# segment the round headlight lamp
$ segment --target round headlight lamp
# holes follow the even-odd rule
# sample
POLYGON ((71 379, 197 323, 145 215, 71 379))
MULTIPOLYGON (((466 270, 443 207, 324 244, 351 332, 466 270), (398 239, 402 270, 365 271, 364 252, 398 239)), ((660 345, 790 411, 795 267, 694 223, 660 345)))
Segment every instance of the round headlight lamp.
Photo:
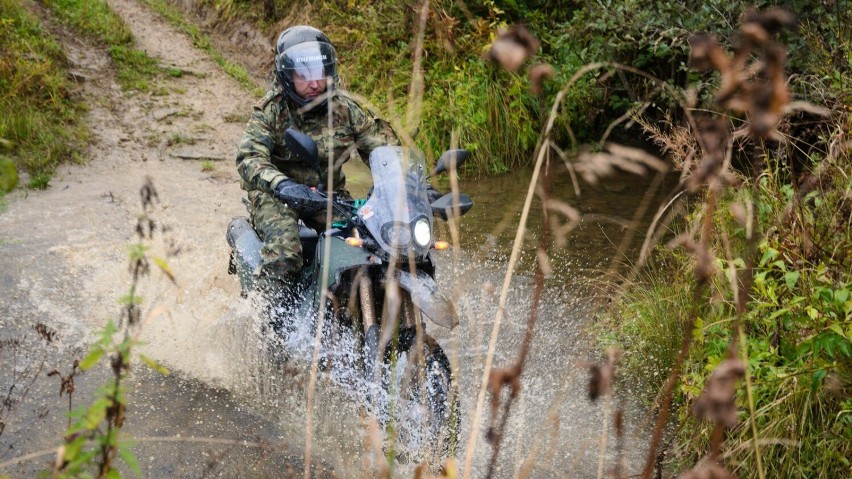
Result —
POLYGON ((428 219, 422 218, 417 220, 415 224, 413 229, 414 237, 415 241, 419 246, 424 247, 428 246, 432 239, 431 229, 428 219))
POLYGON ((400 222, 390 222, 383 225, 381 234, 387 244, 393 247, 404 247, 410 243, 412 234, 410 226, 408 224, 400 222))

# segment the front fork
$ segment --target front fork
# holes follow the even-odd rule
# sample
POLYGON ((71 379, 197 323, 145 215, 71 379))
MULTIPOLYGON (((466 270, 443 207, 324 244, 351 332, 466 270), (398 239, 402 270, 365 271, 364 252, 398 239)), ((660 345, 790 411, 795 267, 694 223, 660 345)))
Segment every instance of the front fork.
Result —
MULTIPOLYGON (((384 355, 387 344, 380 344, 381 336, 381 328, 377 321, 376 314, 375 293, 373 289, 373 281, 364 274, 358 274, 358 292, 361 318, 364 334, 364 340, 367 374, 371 375, 374 370, 373 367, 380 355, 384 355)), ((417 327, 413 304, 409 294, 400 288, 398 292, 401 296, 399 316, 400 328, 397 334, 404 331, 409 332, 415 331, 417 327)), ((396 324, 385 324, 384 328, 393 328, 396 324)), ((410 343, 413 338, 409 338, 406 342, 410 343)), ((417 331, 418 337, 423 331, 417 331)))

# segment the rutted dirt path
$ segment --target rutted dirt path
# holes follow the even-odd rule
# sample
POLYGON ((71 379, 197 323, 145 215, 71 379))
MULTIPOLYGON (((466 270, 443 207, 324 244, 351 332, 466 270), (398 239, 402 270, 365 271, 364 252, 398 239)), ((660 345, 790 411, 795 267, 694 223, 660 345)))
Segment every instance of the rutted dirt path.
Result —
MULTIPOLYGON (((205 55, 153 13, 132 0, 110 0, 111 7, 125 19, 140 47, 164 66, 174 66, 191 74, 157 81, 164 95, 129 94, 119 89, 108 56, 47 18, 48 24, 65 46, 72 74, 81 81, 80 91, 88 106, 87 120, 91 133, 86 166, 62 166, 46 191, 19 191, 7 196, 8 207, 0 216, 0 339, 21 340, 17 349, 5 344, 3 382, 40 369, 42 373, 25 398, 12 394, 16 409, 3 417, 7 424, 0 438, 0 463, 59 445, 66 423, 67 398, 59 398, 57 378, 47 378, 45 373, 55 368, 66 374, 74 357, 81 358, 96 331, 110 318, 118 318, 118 299, 125 294, 130 281, 127 269, 127 245, 135 241, 134 226, 140 210, 139 189, 149 176, 160 196, 153 216, 165 231, 152 250, 167 259, 177 278, 177 289, 157 270, 143 283, 141 293, 146 311, 161 306, 169 312, 144 324, 145 352, 180 374, 166 378, 141 372, 134 374, 127 431, 135 437, 195 437, 269 442, 286 440, 286 432, 246 410, 216 385, 228 383, 232 358, 226 357, 222 328, 216 324, 239 296, 238 285, 227 273, 227 245, 223 236, 230 217, 244 213, 238 179, 231 160, 244 123, 228 122, 229 118, 244 118, 256 99, 242 90, 205 55), (49 345, 34 333, 33 326, 40 322, 56 333, 49 345), (206 158, 214 161, 213 171, 202 171, 201 161, 182 158, 206 158)), ((151 440, 134 448, 146 477, 195 477, 210 474, 238 477, 274 476, 291 459, 287 447, 277 448, 271 458, 257 449, 192 442, 164 443, 151 440)), ((34 477, 36 471, 48 469, 54 458, 48 454, 0 470, 15 477, 34 477)), ((77 378, 75 405, 86 404, 105 375, 96 370, 77 378)), ((300 452, 291 455, 299 471, 300 452)), ((12 384, 2 384, 4 394, 12 384)))
MULTIPOLYGON (((16 279, 18 300, 34 306, 45 303, 53 293, 66 289, 90 309, 87 316, 97 323, 116 314, 115 304, 130 282, 126 269, 126 246, 135 241, 133 234, 136 218, 140 211, 139 190, 149 176, 161 198, 154 216, 166 230, 159 254, 167 258, 177 277, 179 292, 154 275, 162 287, 151 291, 145 299, 147 305, 166 304, 181 321, 160 321, 147 327, 146 336, 158 342, 151 345, 162 360, 169 362, 170 355, 200 345, 180 341, 201 339, 189 334, 166 333, 165 328, 196 330, 198 323, 210 319, 210 312, 228 304, 236 293, 234 282, 226 275, 227 247, 223 234, 230 216, 243 213, 237 175, 231 161, 243 124, 226 122, 225 118, 247 112, 255 101, 182 36, 134 1, 118 0, 109 3, 130 25, 139 47, 166 66, 175 66, 193 74, 159 80, 163 95, 125 93, 117 86, 106 54, 71 35, 62 35, 73 74, 82 79, 81 91, 90 109, 87 115, 91 135, 86 166, 65 166, 57 172, 46 191, 12 194, 8 210, 0 217, 3 239, 2 260, 6 271, 27 272, 16 279), (43 279, 58 283, 47 292, 34 287, 43 279), (202 171, 202 161, 181 158, 213 159, 213 171, 202 171), (67 269, 67 277, 56 277, 55 270, 67 269)), ((199 353, 198 364, 188 365, 182 352, 180 364, 199 372, 211 367, 199 353)))

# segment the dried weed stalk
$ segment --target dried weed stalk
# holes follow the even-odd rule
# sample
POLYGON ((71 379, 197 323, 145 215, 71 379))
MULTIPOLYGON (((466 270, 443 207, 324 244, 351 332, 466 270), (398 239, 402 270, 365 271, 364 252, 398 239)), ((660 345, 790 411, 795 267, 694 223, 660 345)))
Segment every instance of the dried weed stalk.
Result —
MULTIPOLYGON (((793 24, 793 17, 784 10, 772 9, 763 12, 750 11, 742 16, 740 32, 735 42, 733 57, 726 54, 712 36, 694 36, 690 42, 692 49, 691 64, 701 70, 716 69, 721 73, 722 83, 714 98, 721 108, 748 115, 749 123, 746 134, 758 142, 768 138, 784 140, 776 128, 790 100, 784 73, 785 48, 773 40, 773 36, 782 28, 793 24)), ((709 461, 687 472, 683 477, 700 478, 734 477, 718 462, 726 430, 736 424, 735 383, 745 376, 750 415, 755 414, 749 379, 745 365, 747 354, 741 324, 752 283, 752 273, 759 236, 749 226, 747 238, 746 264, 734 289, 737 313, 728 351, 728 359, 719 365, 708 380, 704 392, 695 405, 696 415, 715 424, 712 436, 709 461), (738 359, 738 345, 743 359, 738 359)), ((687 191, 693 194, 704 192, 703 222, 697 241, 690 235, 682 236, 677 242, 695 256, 695 309, 701 304, 699 298, 705 296, 714 272, 713 267, 715 256, 708 246, 714 233, 713 222, 717 202, 724 188, 733 184, 727 172, 731 143, 729 120, 722 118, 707 118, 700 121, 695 135, 703 154, 702 162, 686 180, 687 191)), ((698 310, 694 309, 691 315, 691 327, 685 328, 680 351, 672 371, 663 388, 662 402, 642 476, 649 479, 660 455, 658 450, 663 428, 667 421, 674 387, 692 343, 691 331, 698 316, 698 310)), ((764 477, 755 422, 751 421, 758 476, 764 477)), ((754 222, 746 207, 738 207, 733 213, 742 224, 750 225, 754 222)), ((751 169, 755 172, 760 170, 756 163, 751 169)))
MULTIPOLYGON (((138 468, 131 452, 119 445, 119 437, 126 415, 125 380, 131 368, 132 350, 138 343, 135 335, 139 328, 141 316, 141 299, 138 293, 139 281, 150 272, 149 257, 174 283, 174 276, 164 260, 147 254, 148 247, 145 242, 151 240, 160 227, 151 215, 159 197, 150 179, 148 177, 140 192, 142 210, 135 229, 138 242, 131 246, 129 258, 130 286, 127 295, 122 298, 122 313, 117 326, 111 319, 86 358, 75 362, 71 373, 66 377, 55 371, 50 375, 59 375, 61 380, 60 394, 69 394, 69 406, 74 387, 73 380, 78 368, 82 371, 89 370, 106 357, 112 373, 111 380, 102 388, 102 395, 68 428, 64 444, 58 448, 53 473, 55 477, 77 477, 87 474, 92 467, 96 470, 95 477, 100 478, 115 477, 117 473, 116 462, 120 454, 126 463, 138 473, 138 468)), ((167 374, 165 369, 149 358, 139 355, 151 368, 167 374)), ((156 308, 150 315, 159 315, 156 308)))

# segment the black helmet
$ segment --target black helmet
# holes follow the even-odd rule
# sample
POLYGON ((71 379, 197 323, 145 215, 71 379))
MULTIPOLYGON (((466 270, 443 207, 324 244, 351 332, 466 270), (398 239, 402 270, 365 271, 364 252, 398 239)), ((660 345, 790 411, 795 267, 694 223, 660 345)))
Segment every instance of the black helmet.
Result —
POLYGON ((331 79, 327 84, 327 90, 331 91, 335 88, 338 81, 335 50, 329 38, 321 31, 313 27, 300 25, 288 28, 279 35, 276 46, 275 65, 275 73, 278 81, 291 99, 301 106, 308 104, 311 100, 303 98, 296 93, 293 82, 293 75, 297 74, 302 78, 308 80, 331 79))

